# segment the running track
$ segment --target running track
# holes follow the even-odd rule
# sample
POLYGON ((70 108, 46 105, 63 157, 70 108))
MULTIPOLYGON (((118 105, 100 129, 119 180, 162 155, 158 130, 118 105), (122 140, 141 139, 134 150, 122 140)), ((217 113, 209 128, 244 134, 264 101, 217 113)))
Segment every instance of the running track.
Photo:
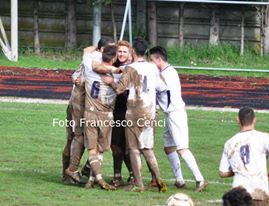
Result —
MULTIPOLYGON (((182 87, 182 94, 184 100, 188 106, 228 107, 237 108, 244 106, 250 106, 256 109, 269 109, 269 77, 264 78, 230 77, 217 77, 202 75, 180 75, 182 87)), ((72 87, 71 78, 72 70, 56 70, 34 69, 30 69, 11 67, 0 66, 0 96, 36 98, 53 99, 69 99, 72 87)))

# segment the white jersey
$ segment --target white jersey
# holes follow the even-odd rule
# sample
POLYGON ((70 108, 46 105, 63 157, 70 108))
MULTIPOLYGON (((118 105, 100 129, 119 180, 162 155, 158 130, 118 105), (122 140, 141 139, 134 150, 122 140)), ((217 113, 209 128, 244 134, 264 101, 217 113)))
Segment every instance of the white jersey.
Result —
POLYGON ((102 81, 101 78, 100 74, 96 73, 92 68, 92 60, 98 61, 101 62, 102 56, 103 55, 99 52, 96 51, 90 54, 84 55, 83 59, 83 63, 85 67, 85 82, 86 96, 85 109, 87 110, 101 112, 110 112, 113 110, 115 102, 116 96, 116 95, 113 89, 102 81))
MULTIPOLYGON (((138 80, 138 79, 133 78, 130 83, 129 85, 129 89, 128 102, 129 106, 145 108, 147 108, 147 113, 151 115, 150 116, 145 118, 153 119, 155 118, 156 104, 156 91, 161 93, 167 91, 167 87, 164 82, 160 78, 158 69, 154 64, 144 61, 139 61, 133 63, 129 65, 129 69, 130 67, 134 68, 140 77, 139 80, 141 82, 134 82, 138 80), (133 101, 135 101, 135 105, 131 105, 133 101), (137 99, 138 95, 139 93, 139 100, 137 99), (136 88, 141 87, 138 89, 136 88)), ((129 108, 127 111, 127 116, 128 116, 128 112, 132 112, 129 108)), ((141 115, 142 114, 144 110, 140 110, 141 115)))
POLYGON ((245 188, 253 197, 255 200, 255 190, 262 190, 268 194, 269 194, 268 184, 266 155, 268 154, 269 150, 269 134, 264 133, 254 130, 250 130, 252 131, 247 131, 238 133, 226 142, 224 146, 224 150, 220 164, 219 170, 222 172, 234 171, 233 187, 241 186, 245 188))
POLYGON ((159 94, 157 94, 157 100, 159 105, 162 109, 163 111, 167 113, 171 112, 184 108, 185 104, 182 98, 181 93, 181 86, 179 77, 177 71, 170 65, 169 65, 161 71, 161 76, 163 77, 166 84, 169 89, 170 93, 170 104, 168 107, 167 103, 166 98, 159 94))
MULTIPOLYGON (((167 89, 166 84, 160 79, 159 72, 156 66, 148 62, 144 61, 135 62, 127 66, 123 72, 118 84, 117 83, 116 89, 117 93, 121 93, 128 89, 129 89, 129 93, 127 102, 127 106, 126 119, 132 121, 138 127, 143 129, 134 135, 136 130, 129 133, 127 130, 127 140, 129 148, 140 148, 138 149, 147 148, 153 148, 154 142, 154 135, 152 126, 143 124, 143 121, 153 120, 155 119, 156 105, 156 91, 166 93, 167 89), (134 146, 131 142, 135 141, 134 146), (131 138, 133 134, 135 138, 131 138)), ((133 128, 129 128, 130 132, 133 128)))

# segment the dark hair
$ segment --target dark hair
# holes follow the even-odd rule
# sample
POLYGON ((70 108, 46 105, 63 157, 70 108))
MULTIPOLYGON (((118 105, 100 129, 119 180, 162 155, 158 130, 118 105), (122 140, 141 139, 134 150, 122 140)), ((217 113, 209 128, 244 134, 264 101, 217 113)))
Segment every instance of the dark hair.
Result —
POLYGON ((117 46, 113 45, 109 45, 105 46, 103 50, 102 57, 103 62, 109 63, 107 62, 109 62, 116 56, 117 50, 117 46))
POLYGON ((167 53, 166 49, 160 46, 156 46, 154 47, 149 50, 149 54, 151 55, 155 55, 161 58, 162 60, 167 61, 167 53))
POLYGON ((247 126, 252 124, 254 120, 255 116, 254 111, 252 108, 248 107, 244 107, 240 108, 238 116, 239 116, 239 120, 241 125, 243 126, 247 126))
POLYGON ((244 188, 240 187, 236 187, 229 191, 224 194, 222 198, 223 202, 223 206, 251 206, 252 204, 252 198, 250 194, 244 188))
POLYGON ((144 56, 145 55, 147 50, 148 44, 143 38, 139 37, 135 38, 135 39, 133 43, 133 49, 136 54, 136 55, 140 56, 144 56))
POLYGON ((101 37, 101 38, 98 42, 97 49, 99 50, 103 47, 104 47, 109 44, 112 43, 114 43, 113 39, 109 37, 101 37))

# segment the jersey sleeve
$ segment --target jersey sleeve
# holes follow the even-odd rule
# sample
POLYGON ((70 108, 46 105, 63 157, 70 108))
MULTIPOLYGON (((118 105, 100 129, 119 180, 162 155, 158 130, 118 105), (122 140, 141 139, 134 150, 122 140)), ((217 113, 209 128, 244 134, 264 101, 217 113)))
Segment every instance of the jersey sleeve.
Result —
POLYGON ((228 156, 226 148, 226 147, 225 145, 224 149, 221 159, 219 167, 219 171, 223 172, 227 172, 232 171, 230 164, 228 160, 228 156))

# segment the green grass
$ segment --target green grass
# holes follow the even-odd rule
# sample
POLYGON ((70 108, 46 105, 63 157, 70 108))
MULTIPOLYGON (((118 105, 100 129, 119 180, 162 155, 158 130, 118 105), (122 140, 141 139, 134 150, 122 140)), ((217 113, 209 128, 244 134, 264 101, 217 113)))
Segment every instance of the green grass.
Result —
MULTIPOLYGON (((63 185, 61 182, 61 154, 66 140, 65 128, 57 126, 53 127, 52 123, 54 118, 65 120, 65 113, 66 105, 27 104, 25 103, 0 103, 0 152, 0 201, 2 206, 14 206, 29 205, 48 206, 52 205, 63 206, 74 205, 78 206, 83 205, 98 205, 115 206, 119 205, 132 206, 143 206, 163 205, 168 197, 173 194, 181 191, 191 196, 195 202, 203 206, 219 204, 210 204, 205 201, 212 200, 217 200, 221 199, 223 193, 230 188, 231 179, 220 179, 218 175, 218 166, 224 142, 239 130, 235 121, 236 113, 195 111, 188 111, 190 132, 190 147, 194 154, 204 175, 210 182, 209 188, 205 191, 201 193, 195 193, 193 178, 185 163, 182 160, 182 167, 185 179, 187 180, 187 188, 182 190, 177 190, 173 185, 173 175, 167 159, 162 150, 162 128, 158 128, 156 138, 155 151, 163 178, 167 180, 168 188, 168 192, 160 195, 156 190, 152 190, 139 194, 125 191, 122 189, 112 192, 102 191, 98 187, 88 190, 80 187, 63 185)), ((112 160, 111 153, 107 152, 104 157, 103 170, 104 177, 109 181, 113 173, 112 168, 112 160)), ((269 132, 268 124, 269 118, 268 114, 257 114, 257 129, 269 132)), ((150 181, 150 176, 144 161, 143 163, 143 172, 145 185, 150 181)), ((127 172, 124 167, 124 176, 127 177, 127 172)), ((83 163, 88 155, 84 155, 83 163)))
MULTIPOLYGON (((182 50, 177 47, 172 47, 168 48, 169 62, 173 65, 183 66, 206 67, 229 68, 254 69, 269 70, 269 54, 262 57, 254 50, 250 48, 246 47, 244 56, 239 56, 239 48, 230 44, 223 44, 219 46, 213 47, 206 44, 196 46, 190 45, 185 45, 184 49, 182 50)), ((43 50, 40 56, 33 54, 32 50, 28 49, 20 50, 18 62, 9 62, 6 58, 1 51, 0 53, 0 65, 7 66, 13 66, 31 68, 76 69, 82 60, 82 47, 77 50, 67 51, 63 49, 43 50)), ((223 76, 239 76, 262 77, 268 77, 269 73, 247 72, 238 72, 216 71, 190 70, 181 69, 180 68, 179 73, 184 74, 201 74, 223 76)))

